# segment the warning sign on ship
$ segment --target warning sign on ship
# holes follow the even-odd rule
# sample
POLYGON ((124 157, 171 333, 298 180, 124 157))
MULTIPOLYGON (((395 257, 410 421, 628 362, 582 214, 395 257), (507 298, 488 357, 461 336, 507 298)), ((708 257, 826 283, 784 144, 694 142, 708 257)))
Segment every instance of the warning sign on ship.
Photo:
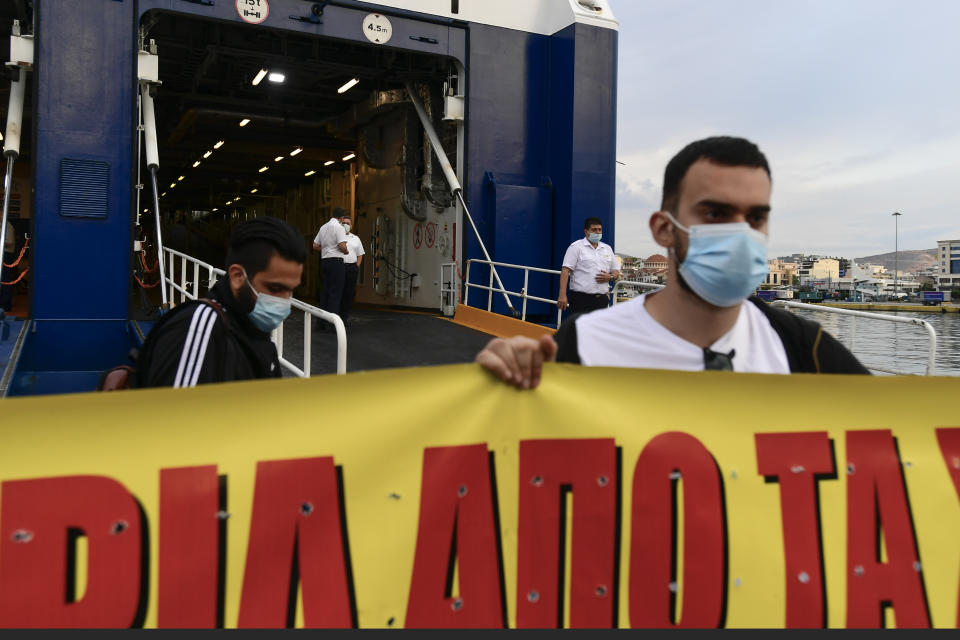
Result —
POLYGON ((241 19, 250 24, 259 24, 265 21, 269 14, 269 5, 268 0, 235 0, 235 6, 238 14, 241 19))

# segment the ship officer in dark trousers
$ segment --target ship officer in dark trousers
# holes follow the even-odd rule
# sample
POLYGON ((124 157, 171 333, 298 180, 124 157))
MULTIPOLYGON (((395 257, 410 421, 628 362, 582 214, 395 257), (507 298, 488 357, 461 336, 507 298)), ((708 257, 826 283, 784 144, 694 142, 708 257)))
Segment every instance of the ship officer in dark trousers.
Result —
POLYGON ((352 224, 350 216, 346 214, 340 219, 346 233, 348 253, 344 256, 345 278, 340 308, 340 314, 343 321, 347 321, 351 311, 356 289, 356 285, 365 252, 360 238, 351 232, 352 224))
MULTIPOLYGON (((344 256, 348 253, 347 244, 347 237, 341 221, 343 217, 347 215, 343 208, 338 207, 333 210, 332 216, 319 230, 313 242, 313 250, 321 252, 321 270, 323 281, 323 289, 319 301, 319 307, 331 313, 339 315, 345 279, 344 256)), ((315 328, 326 330, 327 323, 323 321, 318 321, 315 328)))
POLYGON ((766 252, 772 176, 766 158, 757 146, 743 138, 713 137, 689 144, 668 163, 665 172, 661 210, 652 214, 649 223, 653 238, 671 254, 667 287, 610 308, 575 317, 564 323, 555 338, 546 335, 537 341, 522 336, 493 340, 477 355, 478 362, 503 380, 520 388, 535 388, 540 380, 542 362, 555 360, 593 366, 612 366, 690 370, 716 369, 760 373, 868 373, 861 363, 817 323, 770 306, 752 295, 767 273, 766 252))
POLYGON ((568 248, 563 258, 559 292, 557 305, 561 310, 569 307, 572 313, 583 313, 607 307, 609 303, 609 283, 615 280, 619 274, 618 266, 613 249, 606 243, 601 242, 602 232, 602 221, 595 217, 588 217, 584 223, 584 237, 572 243, 568 248), (568 281, 570 290, 567 294, 568 281))

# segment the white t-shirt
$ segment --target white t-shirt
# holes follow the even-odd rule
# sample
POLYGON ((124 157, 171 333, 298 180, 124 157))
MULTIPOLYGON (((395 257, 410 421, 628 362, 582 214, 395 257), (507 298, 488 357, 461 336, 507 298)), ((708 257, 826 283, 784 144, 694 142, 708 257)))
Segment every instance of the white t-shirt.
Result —
POLYGON ((344 262, 348 264, 353 264, 357 263, 357 257, 365 255, 362 243, 357 235, 347 232, 347 244, 348 254, 343 255, 344 262))
POLYGON ((599 242, 596 248, 584 237, 572 243, 566 251, 561 265, 572 270, 571 280, 569 286, 571 290, 591 294, 606 294, 610 290, 607 282, 598 283, 595 278, 601 271, 611 272, 619 269, 613 249, 607 243, 599 242))
POLYGON ((321 258, 344 258, 345 254, 340 251, 337 245, 347 240, 347 236, 342 224, 338 218, 332 217, 328 222, 321 226, 313 242, 321 246, 321 258))
MULTIPOLYGON (((576 334, 578 354, 583 365, 700 371, 704 369, 704 354, 702 348, 676 335, 657 322, 646 310, 645 302, 650 293, 629 301, 583 315, 576 319, 576 334)), ((782 342, 765 315, 752 303, 746 302, 740 305, 740 312, 733 328, 708 347, 714 351, 725 353, 736 350, 732 360, 733 370, 739 372, 788 374, 790 370, 787 355, 782 342)))

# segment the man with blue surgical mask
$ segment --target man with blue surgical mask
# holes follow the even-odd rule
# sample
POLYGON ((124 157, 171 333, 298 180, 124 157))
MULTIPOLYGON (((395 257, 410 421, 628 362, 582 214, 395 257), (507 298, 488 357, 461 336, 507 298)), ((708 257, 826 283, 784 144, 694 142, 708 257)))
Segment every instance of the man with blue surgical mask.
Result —
POLYGON ((584 236, 571 244, 566 251, 563 259, 557 305, 560 310, 569 308, 572 313, 585 313, 607 307, 609 303, 609 283, 613 282, 619 274, 618 264, 612 247, 602 241, 602 221, 595 217, 588 217, 584 222, 584 236))
POLYGON ((520 337, 492 340, 477 357, 477 361, 503 380, 522 388, 534 388, 539 382, 542 362, 555 360, 589 365, 694 370, 716 369, 760 373, 868 373, 854 356, 816 323, 770 306, 751 295, 767 274, 766 249, 769 230, 771 175, 765 155, 752 143, 742 138, 712 137, 689 144, 670 161, 665 172, 661 210, 652 214, 649 223, 654 240, 669 251, 668 286, 611 308, 576 317, 563 324, 555 339, 547 336, 538 341, 520 337))
POLYGON ((231 234, 226 263, 226 275, 220 278, 204 299, 182 303, 162 317, 148 335, 137 361, 136 387, 191 387, 202 383, 281 377, 281 370, 276 349, 269 335, 289 316, 293 291, 300 285, 306 253, 306 243, 300 232, 286 222, 274 218, 262 217, 236 225, 231 234))

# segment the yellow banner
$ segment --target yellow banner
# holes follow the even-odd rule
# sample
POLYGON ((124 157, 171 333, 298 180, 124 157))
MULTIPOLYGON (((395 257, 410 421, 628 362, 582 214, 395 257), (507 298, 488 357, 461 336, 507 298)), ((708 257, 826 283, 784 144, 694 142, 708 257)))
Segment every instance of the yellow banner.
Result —
POLYGON ((606 627, 957 626, 960 576, 960 422, 954 410, 960 379, 695 373, 547 366, 540 389, 523 393, 494 381, 473 364, 288 380, 216 385, 184 390, 153 390, 4 400, 0 443, 0 626, 14 626, 415 626, 606 627))

